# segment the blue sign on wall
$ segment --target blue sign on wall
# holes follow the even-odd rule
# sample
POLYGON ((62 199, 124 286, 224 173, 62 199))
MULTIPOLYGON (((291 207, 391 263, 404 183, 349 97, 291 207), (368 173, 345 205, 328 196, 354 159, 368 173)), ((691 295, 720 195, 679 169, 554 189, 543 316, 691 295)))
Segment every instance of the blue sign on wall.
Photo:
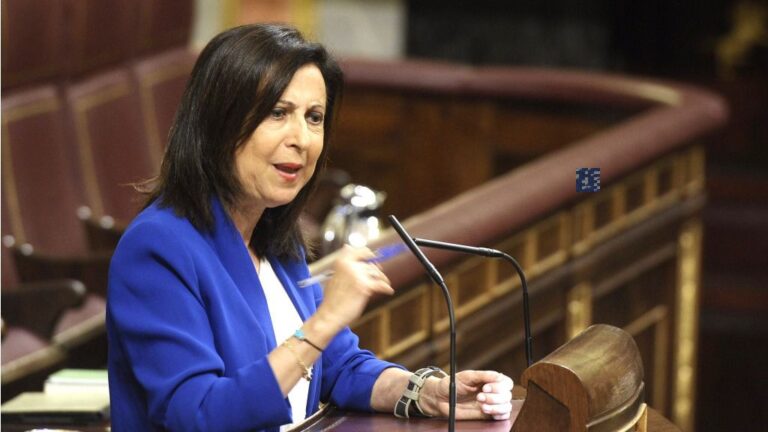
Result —
POLYGON ((576 170, 576 192, 596 192, 600 191, 600 168, 580 168, 576 170))

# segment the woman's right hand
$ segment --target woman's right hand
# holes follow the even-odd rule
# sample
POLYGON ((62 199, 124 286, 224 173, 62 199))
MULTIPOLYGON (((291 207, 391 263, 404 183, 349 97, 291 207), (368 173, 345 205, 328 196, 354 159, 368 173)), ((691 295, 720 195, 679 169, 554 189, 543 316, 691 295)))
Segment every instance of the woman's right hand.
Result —
POLYGON ((375 257, 374 253, 369 248, 353 248, 345 245, 333 267, 334 275, 325 285, 323 301, 318 309, 317 314, 326 322, 334 326, 337 332, 361 316, 370 298, 376 294, 392 295, 394 291, 388 278, 377 264, 365 261, 375 257))

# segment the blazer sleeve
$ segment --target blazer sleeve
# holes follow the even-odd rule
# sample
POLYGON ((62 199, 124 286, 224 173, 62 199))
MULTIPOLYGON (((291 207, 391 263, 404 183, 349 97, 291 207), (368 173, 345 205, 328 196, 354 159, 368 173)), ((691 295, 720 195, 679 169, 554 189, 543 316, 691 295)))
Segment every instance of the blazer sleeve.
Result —
MULTIPOLYGON (((347 327, 338 333, 324 351, 322 356, 323 368, 321 387, 321 401, 330 402, 342 408, 351 410, 372 412, 371 401, 371 394, 375 382, 385 369, 393 367, 405 370, 403 366, 376 358, 372 352, 359 348, 359 337, 347 327)), ((315 291, 316 305, 322 301, 322 290, 316 286, 315 291)))
POLYGON ((152 423, 169 430, 234 431, 266 428, 291 422, 290 409, 280 390, 279 385, 265 356, 252 364, 224 375, 224 363, 217 353, 202 295, 198 285, 196 265, 188 248, 167 227, 151 223, 142 223, 131 228, 124 236, 112 262, 108 300, 108 314, 119 336, 109 343, 120 343, 132 373, 146 393, 148 415, 152 423))

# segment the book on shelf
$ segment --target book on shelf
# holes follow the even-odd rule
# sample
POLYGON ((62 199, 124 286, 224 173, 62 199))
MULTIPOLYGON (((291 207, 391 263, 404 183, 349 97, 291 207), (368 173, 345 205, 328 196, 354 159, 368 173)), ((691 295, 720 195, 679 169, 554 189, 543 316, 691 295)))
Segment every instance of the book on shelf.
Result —
POLYGON ((25 392, 6 402, 0 408, 3 423, 46 424, 82 424, 103 422, 109 419, 110 411, 109 396, 99 392, 78 392, 66 394, 54 394, 43 392, 25 392))
POLYGON ((59 394, 79 392, 94 392, 104 394, 108 396, 108 386, 107 371, 102 369, 63 369, 50 375, 46 380, 44 384, 44 393, 59 394))

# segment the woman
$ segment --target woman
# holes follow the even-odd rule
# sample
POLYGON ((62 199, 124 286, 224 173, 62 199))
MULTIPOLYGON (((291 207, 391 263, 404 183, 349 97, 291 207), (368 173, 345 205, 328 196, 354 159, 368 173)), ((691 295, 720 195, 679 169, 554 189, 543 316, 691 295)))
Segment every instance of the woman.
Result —
MULTIPOLYGON (((296 282, 309 276, 298 217, 327 158, 329 136, 342 81, 340 68, 320 45, 306 42, 295 29, 283 26, 251 25, 228 30, 212 40, 198 58, 175 120, 161 174, 144 209, 122 237, 111 263, 107 318, 109 337, 109 372, 113 430, 198 430, 205 431, 276 430, 298 422, 317 410, 321 399, 352 410, 393 412, 413 374, 358 347, 358 339, 347 326, 361 315, 371 295, 394 293, 381 269, 365 260, 374 256, 369 249, 344 249, 334 266, 335 275, 324 287, 296 288, 296 282)), ((459 402, 457 418, 508 418, 512 380, 493 371, 467 371, 457 374, 459 402)), ((399 415, 447 416, 448 409, 448 380, 429 370, 417 403, 404 397, 399 415)))

